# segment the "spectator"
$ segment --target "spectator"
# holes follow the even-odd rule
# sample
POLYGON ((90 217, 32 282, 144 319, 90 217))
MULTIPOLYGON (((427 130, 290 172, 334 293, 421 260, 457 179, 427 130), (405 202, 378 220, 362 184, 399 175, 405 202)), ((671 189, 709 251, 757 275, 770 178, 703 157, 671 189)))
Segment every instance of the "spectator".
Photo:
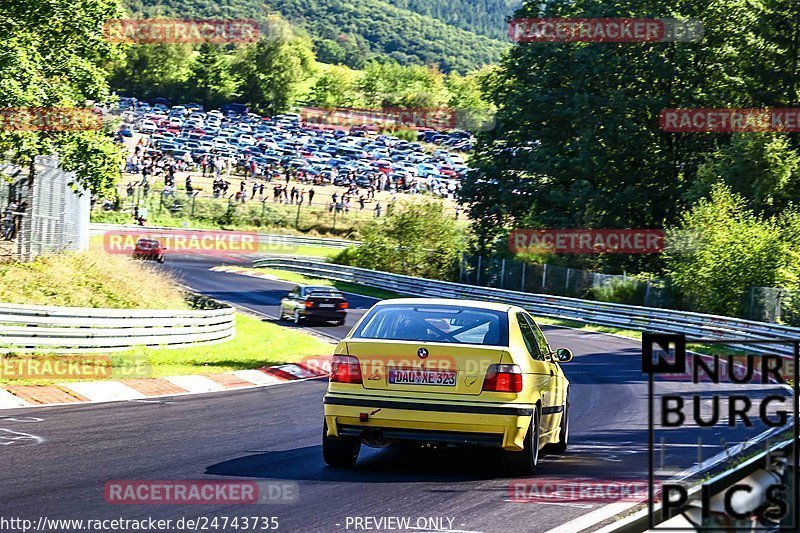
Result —
POLYGON ((191 195, 193 192, 193 188, 190 175, 187 175, 185 182, 185 187, 187 194, 191 195))
POLYGON ((377 203, 374 209, 375 217, 375 218, 379 218, 381 215, 381 207, 380 203, 377 203))
POLYGON ((3 218, 3 240, 13 240, 16 235, 16 223, 15 221, 18 204, 12 200, 5 210, 3 218))
POLYGON ((312 203, 313 199, 315 193, 313 188, 312 188, 310 189, 309 190, 308 196, 309 198, 308 203, 309 207, 312 203))

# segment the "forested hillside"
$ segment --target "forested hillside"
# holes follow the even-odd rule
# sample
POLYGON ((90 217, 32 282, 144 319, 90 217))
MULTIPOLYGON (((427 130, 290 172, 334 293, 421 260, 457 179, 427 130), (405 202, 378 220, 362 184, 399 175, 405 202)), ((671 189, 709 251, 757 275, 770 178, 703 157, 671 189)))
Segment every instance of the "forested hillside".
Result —
POLYGON ((384 0, 399 8, 406 9, 422 15, 429 16, 450 25, 497 39, 505 40, 507 32, 506 18, 522 5, 522 0, 384 0))
POLYGON ((178 16, 187 18, 218 17, 246 17, 264 21, 270 9, 306 31, 312 38, 317 58, 323 62, 361 68, 372 58, 389 57, 404 65, 436 65, 444 72, 465 72, 479 66, 498 62, 504 49, 508 46, 504 36, 503 5, 517 3, 510 0, 456 0, 445 2, 434 0, 360 0, 353 2, 345 0, 219 0, 125 0, 132 13, 150 16, 178 16), (500 24, 500 31, 494 31, 493 26, 500 24))

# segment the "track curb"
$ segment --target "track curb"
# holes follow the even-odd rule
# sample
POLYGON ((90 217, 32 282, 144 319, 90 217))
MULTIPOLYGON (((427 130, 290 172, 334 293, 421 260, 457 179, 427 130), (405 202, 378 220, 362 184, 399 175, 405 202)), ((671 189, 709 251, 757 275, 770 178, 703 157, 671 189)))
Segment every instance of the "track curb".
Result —
POLYGON ((291 382, 321 379, 327 377, 328 372, 322 364, 289 363, 255 369, 226 372, 151 378, 99 381, 84 381, 46 385, 6 386, 0 388, 0 410, 61 405, 75 405, 149 399, 265 387, 291 382))

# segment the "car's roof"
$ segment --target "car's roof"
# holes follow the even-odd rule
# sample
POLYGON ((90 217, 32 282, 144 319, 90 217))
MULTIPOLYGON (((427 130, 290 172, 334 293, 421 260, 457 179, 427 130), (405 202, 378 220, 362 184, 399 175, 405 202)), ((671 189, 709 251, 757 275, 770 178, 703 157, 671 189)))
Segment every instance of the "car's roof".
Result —
POLYGON ((513 306, 506 304, 472 300, 434 298, 395 298, 397 299, 384 300, 377 303, 378 306, 397 305, 423 304, 430 305, 445 305, 461 307, 477 308, 505 312, 509 311, 513 306))

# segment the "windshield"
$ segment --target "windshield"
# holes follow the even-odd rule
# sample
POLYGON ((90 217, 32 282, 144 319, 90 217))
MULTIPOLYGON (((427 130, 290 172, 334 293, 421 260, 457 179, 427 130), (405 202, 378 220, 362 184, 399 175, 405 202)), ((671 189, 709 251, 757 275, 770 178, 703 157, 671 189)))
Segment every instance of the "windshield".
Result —
POLYGON ((483 309, 452 306, 417 305, 388 305, 374 308, 364 320, 352 336, 353 338, 413 341, 508 346, 508 320, 505 312, 483 309))

